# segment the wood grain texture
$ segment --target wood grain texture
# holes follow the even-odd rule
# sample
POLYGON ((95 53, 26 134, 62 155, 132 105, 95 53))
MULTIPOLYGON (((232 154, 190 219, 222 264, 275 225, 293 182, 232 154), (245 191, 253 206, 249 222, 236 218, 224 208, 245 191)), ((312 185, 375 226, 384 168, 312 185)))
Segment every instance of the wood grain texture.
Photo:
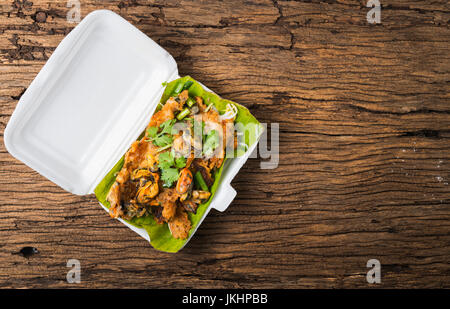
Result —
POLYGON ((191 75, 224 97, 242 103, 263 123, 280 122, 280 161, 277 170, 260 170, 259 159, 250 159, 232 183, 239 195, 225 213, 211 212, 187 247, 177 254, 168 254, 155 251, 134 233, 107 216, 92 196, 75 196, 64 191, 9 155, 3 145, 3 131, 20 97, 61 40, 75 26, 66 21, 66 1, 0 1, 0 200, 0 287, 73 287, 66 282, 67 259, 79 258, 82 268, 82 281, 77 287, 151 288, 220 287, 247 288, 328 288, 373 287, 366 283, 367 261, 375 257, 382 263, 382 283, 374 287, 450 287, 450 7, 447 0, 382 0, 382 24, 372 25, 366 22, 366 1, 336 0, 283 1, 269 0, 241 1, 103 1, 81 0, 82 17, 92 10, 106 8, 118 13, 168 50, 177 60, 181 75, 191 75), (18 253, 25 246, 36 247, 40 252, 27 258, 18 253))

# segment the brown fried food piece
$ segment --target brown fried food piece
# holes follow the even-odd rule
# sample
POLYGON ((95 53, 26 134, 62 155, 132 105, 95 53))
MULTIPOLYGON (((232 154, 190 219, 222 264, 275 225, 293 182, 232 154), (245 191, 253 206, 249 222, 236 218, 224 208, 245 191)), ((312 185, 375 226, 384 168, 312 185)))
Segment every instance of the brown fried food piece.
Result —
POLYGON ((202 98, 197 96, 198 97, 195 97, 196 102, 199 108, 200 112, 202 112, 208 107, 203 103, 203 99, 202 98))
POLYGON ((120 205, 120 186, 118 182, 115 182, 111 188, 108 194, 106 199, 110 204, 109 212, 110 216, 114 218, 118 218, 119 216, 123 215, 123 212, 120 205))
POLYGON ((180 103, 175 100, 175 99, 171 97, 167 101, 161 109, 153 115, 149 124, 147 128, 152 127, 157 127, 159 126, 166 121, 174 118, 175 116, 175 112, 180 111, 181 107, 180 103))
POLYGON ((112 218, 116 218, 121 217, 128 218, 131 214, 131 216, 139 211, 141 213, 141 209, 134 207, 128 207, 133 206, 134 202, 134 196, 136 195, 137 187, 137 183, 129 180, 124 183, 120 184, 116 182, 112 187, 106 199, 111 202, 110 203, 111 206, 109 212, 112 218))
POLYGON ((169 228, 171 232, 173 237, 179 239, 185 239, 188 237, 189 231, 191 228, 191 224, 189 220, 188 216, 185 210, 181 207, 177 207, 176 215, 168 222, 169 228))
POLYGON ((157 224, 162 224, 164 223, 164 219, 162 215, 163 209, 161 206, 153 206, 155 207, 151 207, 151 211, 153 215, 155 220, 156 220, 157 224))
MULTIPOLYGON (((139 183, 139 187, 136 194, 136 201, 141 204, 145 204, 150 203, 155 196, 159 193, 159 174, 151 172, 145 169, 140 170, 136 170, 132 173, 142 177, 138 179, 139 183)), ((132 177, 133 179, 133 174, 132 177)))
POLYGON ((153 202, 158 204, 163 208, 162 212, 162 216, 165 222, 169 221, 174 215, 175 217, 176 209, 176 201, 179 197, 179 194, 177 193, 175 188, 163 188, 160 192, 155 198, 153 202))
POLYGON ((199 204, 203 203, 207 201, 211 195, 212 194, 208 191, 194 190, 192 193, 192 195, 191 200, 195 203, 199 204))
POLYGON ((208 187, 212 186, 212 185, 214 181, 211 175, 211 170, 206 161, 199 158, 193 161, 193 164, 195 168, 195 170, 200 172, 208 187))
POLYGON ((176 210, 177 207, 175 202, 166 202, 163 206, 162 216, 164 220, 164 221, 168 222, 169 220, 175 216, 176 210))
POLYGON ((191 200, 186 200, 182 202, 180 202, 180 203, 183 208, 188 212, 193 213, 195 214, 198 207, 198 206, 199 205, 191 200))
POLYGON ((189 94, 188 90, 186 90, 182 91, 178 96, 178 100, 180 101, 181 106, 184 105, 184 104, 187 100, 189 98, 189 94))
POLYGON ((129 181, 132 173, 135 170, 139 167, 147 167, 149 161, 148 159, 150 155, 156 152, 156 148, 152 144, 147 142, 144 136, 141 140, 133 142, 130 148, 125 155, 124 164, 117 176, 116 181, 108 193, 107 200, 110 204, 110 215, 114 218, 121 217, 126 211, 121 203, 122 196, 122 191, 127 190, 123 187, 125 183, 129 181))
POLYGON ((209 162, 208 167, 211 169, 216 168, 220 168, 224 160, 224 158, 217 157, 213 157, 209 159, 209 162))
POLYGON ((122 168, 116 177, 116 181, 108 193, 107 200, 110 204, 110 214, 113 218, 117 218, 123 215, 124 211, 121 202, 124 198, 120 195, 124 194, 122 192, 128 190, 122 186, 129 181, 131 172, 138 167, 141 161, 144 160, 146 154, 149 149, 149 145, 146 141, 142 139, 143 140, 133 142, 133 143, 128 151, 125 155, 124 164, 122 168))
POLYGON ((147 128, 154 126, 158 127, 159 126, 166 121, 174 118, 176 112, 181 110, 183 105, 189 97, 188 91, 186 90, 182 92, 176 97, 170 97, 163 106, 160 110, 153 115, 149 124, 147 128))
POLYGON ((131 172, 139 166, 140 162, 144 160, 149 149, 149 143, 142 139, 139 141, 135 141, 125 155, 124 164, 121 170, 117 176, 116 181, 119 183, 125 183, 129 177, 131 172))

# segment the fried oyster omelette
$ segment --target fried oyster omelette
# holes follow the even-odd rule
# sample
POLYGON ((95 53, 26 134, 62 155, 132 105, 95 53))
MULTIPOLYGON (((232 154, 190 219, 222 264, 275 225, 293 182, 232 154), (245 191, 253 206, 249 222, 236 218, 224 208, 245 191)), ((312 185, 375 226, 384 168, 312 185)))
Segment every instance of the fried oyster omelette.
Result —
POLYGON ((212 103, 208 105, 201 97, 190 97, 188 89, 193 82, 177 85, 172 95, 152 117, 143 137, 133 143, 125 155, 123 168, 118 172, 115 181, 107 196, 107 200, 110 204, 109 212, 112 217, 130 220, 136 217, 152 216, 158 224, 167 224, 173 237, 179 239, 186 239, 192 226, 187 213, 195 213, 200 204, 205 203, 211 197, 210 188, 214 181, 214 172, 223 165, 227 145, 233 149, 237 146, 236 137, 232 128, 237 112, 236 107, 230 103, 227 107, 227 112, 221 116, 212 103), (200 134, 195 133, 196 129, 200 127, 200 134), (182 130, 177 129, 182 126, 182 130))

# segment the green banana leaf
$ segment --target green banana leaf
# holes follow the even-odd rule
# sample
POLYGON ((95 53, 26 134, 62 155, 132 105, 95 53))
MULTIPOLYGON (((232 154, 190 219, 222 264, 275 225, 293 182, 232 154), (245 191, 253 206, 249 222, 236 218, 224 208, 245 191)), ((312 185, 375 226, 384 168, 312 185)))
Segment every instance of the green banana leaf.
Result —
MULTIPOLYGON (((173 238, 167 224, 157 224, 152 215, 133 219, 126 222, 136 227, 145 229, 149 235, 150 239, 150 243, 155 249, 166 252, 176 252, 180 250, 189 239, 191 235, 201 221, 216 192, 222 173, 225 164, 221 164, 223 166, 214 173, 214 182, 210 189, 211 193, 209 200, 198 207, 196 214, 189 213, 189 218, 192 225, 188 238, 183 240, 173 238)), ((258 140, 259 136, 262 132, 262 127, 255 117, 251 115, 247 108, 233 102, 222 99, 215 94, 207 91, 197 82, 189 76, 185 76, 167 84, 160 102, 164 104, 173 93, 176 86, 180 83, 186 83, 188 80, 194 82, 189 89, 190 96, 201 96, 206 103, 213 103, 219 112, 224 112, 227 104, 232 102, 238 109, 238 114, 234 123, 240 123, 244 125, 248 128, 253 126, 256 128, 246 131, 244 141, 249 148, 258 140)), ((110 205, 106 198, 111 186, 115 183, 116 174, 122 168, 124 161, 124 157, 122 157, 98 185, 94 191, 96 196, 100 203, 109 209, 110 205)), ((238 156, 243 154, 246 150, 238 150, 236 154, 238 156)))

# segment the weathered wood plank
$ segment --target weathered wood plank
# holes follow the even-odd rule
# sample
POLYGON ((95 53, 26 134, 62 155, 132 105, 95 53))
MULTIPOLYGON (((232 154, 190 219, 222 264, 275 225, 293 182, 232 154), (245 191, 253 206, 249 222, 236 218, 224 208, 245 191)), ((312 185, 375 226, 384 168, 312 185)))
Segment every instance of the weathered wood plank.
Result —
MULTIPOLYGON (((251 159, 232 183, 239 194, 226 213, 212 212, 187 247, 175 255, 154 251, 134 233, 108 217, 92 196, 79 197, 69 194, 10 156, 1 142, 0 151, 0 287, 66 287, 67 259, 78 258, 82 266, 82 287, 235 287, 258 288, 335 287, 369 287, 365 279, 367 259, 378 258, 382 265, 382 287, 450 287, 450 106, 449 1, 382 1, 382 24, 367 24, 365 1, 234 1, 81 1, 83 17, 92 10, 104 8, 117 12, 172 53, 178 62, 180 73, 192 75, 223 96, 246 105, 259 120, 269 123, 280 122, 280 162, 276 170, 260 170, 259 159, 251 159), (35 246, 40 252, 28 258, 17 254, 25 246, 35 246)), ((75 26, 66 21, 66 1, 0 1, 0 136, 21 95, 61 40, 75 26)))

